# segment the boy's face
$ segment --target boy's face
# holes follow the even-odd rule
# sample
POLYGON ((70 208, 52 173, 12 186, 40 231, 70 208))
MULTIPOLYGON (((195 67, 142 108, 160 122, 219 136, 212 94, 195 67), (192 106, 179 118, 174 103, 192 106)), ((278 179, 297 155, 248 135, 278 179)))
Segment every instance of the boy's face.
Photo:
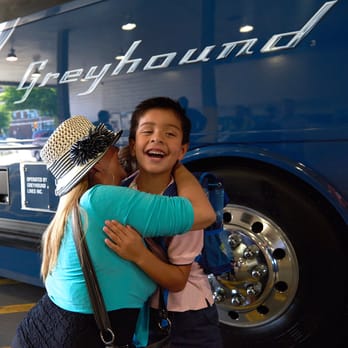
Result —
POLYGON ((172 110, 160 109, 150 109, 140 118, 138 128, 136 132, 135 140, 130 143, 132 155, 136 157, 140 169, 155 174, 171 173, 173 167, 177 161, 183 158, 188 148, 188 144, 182 145, 183 133, 180 120, 172 110))

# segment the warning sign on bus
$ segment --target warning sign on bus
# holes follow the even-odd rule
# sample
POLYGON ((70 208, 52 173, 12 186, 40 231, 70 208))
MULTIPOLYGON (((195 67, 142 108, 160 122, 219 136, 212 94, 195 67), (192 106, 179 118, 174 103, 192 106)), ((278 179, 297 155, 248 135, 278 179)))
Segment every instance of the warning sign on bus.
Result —
POLYGON ((30 210, 47 211, 53 212, 56 208, 58 200, 54 193, 54 189, 55 185, 53 176, 48 172, 45 165, 41 163, 34 163, 21 163, 21 193, 22 209, 30 210))

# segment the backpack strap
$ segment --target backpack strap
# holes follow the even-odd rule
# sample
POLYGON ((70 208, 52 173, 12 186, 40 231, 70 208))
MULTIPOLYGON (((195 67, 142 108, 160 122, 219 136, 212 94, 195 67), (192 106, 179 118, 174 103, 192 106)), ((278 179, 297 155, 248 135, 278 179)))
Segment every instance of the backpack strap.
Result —
POLYGON ((133 173, 129 176, 123 180, 122 179, 121 186, 128 187, 129 187, 132 182, 137 175, 138 173, 138 171, 137 171, 133 173))
MULTIPOLYGON (((155 242, 155 243, 161 247, 167 257, 167 253, 168 247, 170 242, 173 237, 154 237, 149 239, 155 242)), ((164 190, 163 195, 168 196, 177 196, 177 186, 175 182, 174 181, 164 190)), ((148 240, 148 238, 145 239, 148 240)))
MULTIPOLYGON (((150 241, 151 243, 151 240, 157 244, 165 255, 166 259, 167 259, 166 262, 168 262, 168 258, 167 253, 169 244, 173 237, 154 237, 156 238, 151 238, 150 241)), ((169 196, 177 196, 177 186, 175 182, 173 181, 165 190, 162 195, 169 196)), ((168 297, 169 293, 168 289, 167 289, 160 287, 159 286, 160 290, 159 298, 160 296, 160 301, 164 301, 163 306, 167 307, 166 306, 168 302, 168 297)))
POLYGON ((175 182, 174 181, 169 185, 168 186, 165 190, 164 189, 163 195, 168 196, 177 196, 178 194, 177 190, 177 186, 175 182))

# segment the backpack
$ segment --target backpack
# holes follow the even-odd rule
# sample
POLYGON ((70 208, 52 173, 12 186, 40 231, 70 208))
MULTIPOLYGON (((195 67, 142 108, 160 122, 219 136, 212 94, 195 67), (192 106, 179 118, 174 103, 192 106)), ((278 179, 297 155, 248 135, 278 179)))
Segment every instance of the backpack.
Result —
POLYGON ((229 233, 223 228, 223 209, 229 200, 227 195, 224 189, 222 180, 217 177, 213 174, 208 172, 203 172, 201 173, 194 173, 205 191, 216 213, 216 221, 208 227, 204 229, 204 242, 201 254, 196 257, 194 261, 198 262, 206 274, 220 275, 224 273, 232 271, 232 265, 233 257, 231 249, 228 242, 228 237, 229 233))
MULTIPOLYGON (((232 271, 232 265, 233 257, 231 249, 228 242, 228 232, 223 229, 223 209, 229 200, 223 186, 223 182, 213 174, 208 172, 195 172, 193 173, 204 189, 216 213, 216 221, 211 225, 204 229, 204 240, 202 252, 194 260, 198 262, 206 274, 220 275, 224 273, 232 271)), ((159 244, 164 251, 167 252, 168 244, 172 237, 157 237, 151 239, 159 244)), ((176 183, 174 182, 169 185, 163 193, 163 195, 172 196, 177 196, 177 190, 176 183)), ((124 180, 122 184, 124 186, 129 186, 137 173, 124 180)))

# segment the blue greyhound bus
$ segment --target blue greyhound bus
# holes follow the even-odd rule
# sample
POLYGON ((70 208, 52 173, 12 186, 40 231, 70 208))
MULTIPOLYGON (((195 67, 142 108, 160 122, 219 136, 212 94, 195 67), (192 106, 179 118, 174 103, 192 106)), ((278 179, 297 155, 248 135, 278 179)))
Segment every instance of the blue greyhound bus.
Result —
POLYGON ((344 343, 347 324, 348 160, 348 44, 348 2, 344 0, 262 0, 179 0, 175 1, 161 0, 77 0, 60 4, 23 17, 16 17, 0 24, 0 126, 1 130, 0 165, 0 275, 42 286, 39 274, 40 260, 40 239, 57 206, 53 180, 41 161, 29 155, 44 142, 8 137, 9 115, 15 110, 34 109, 55 119, 55 126, 72 115, 82 114, 95 122, 99 110, 109 110, 113 127, 125 129, 121 144, 126 144, 130 116, 136 104, 151 96, 168 96, 181 101, 192 121, 191 145, 184 162, 192 171, 210 171, 221 177, 230 200, 224 209, 224 227, 228 235, 228 244, 233 257, 233 271, 220 277, 209 276, 219 314, 225 347, 296 347, 344 343))

